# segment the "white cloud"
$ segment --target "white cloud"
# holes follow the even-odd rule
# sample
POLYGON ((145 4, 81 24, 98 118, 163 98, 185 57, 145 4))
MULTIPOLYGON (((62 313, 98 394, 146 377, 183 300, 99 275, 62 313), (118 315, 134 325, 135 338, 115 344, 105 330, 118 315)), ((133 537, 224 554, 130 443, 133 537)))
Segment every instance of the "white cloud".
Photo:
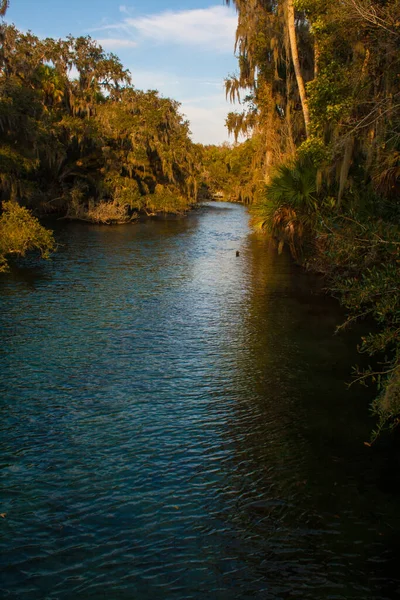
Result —
POLYGON ((151 89, 155 89, 159 90, 161 94, 168 96, 176 97, 176 95, 180 90, 180 79, 175 73, 164 71, 147 69, 149 70, 138 69, 133 66, 129 66, 132 73, 133 84, 138 89, 146 90, 151 89))
MULTIPOLYGON (((136 37, 148 39, 161 44, 167 43, 180 45, 201 46, 204 51, 208 50, 232 53, 237 23, 237 16, 225 6, 212 6, 205 9, 198 9, 179 11, 166 11, 161 13, 133 18, 129 16, 119 23, 102 26, 93 31, 117 30, 136 37)), ((126 11, 126 7, 122 6, 119 10, 126 11)))
POLYGON ((112 49, 117 53, 133 46, 135 42, 141 47, 134 53, 126 52, 126 65, 131 73, 134 86, 138 89, 158 89, 161 95, 176 99, 181 102, 180 111, 189 119, 193 141, 208 144, 218 144, 228 140, 228 134, 224 124, 227 114, 232 108, 225 100, 223 80, 229 70, 227 63, 231 61, 234 66, 233 48, 237 23, 237 16, 233 9, 222 5, 201 9, 167 11, 138 16, 129 5, 120 5, 120 19, 112 23, 101 22, 95 31, 100 37, 99 41, 105 48, 112 49), (171 61, 164 60, 171 55, 171 61), (158 59, 162 52, 162 60, 158 59))
POLYGON ((181 102, 186 102, 201 103, 205 98, 208 102, 210 99, 217 100, 225 99, 224 85, 221 79, 212 81, 199 77, 192 77, 185 75, 178 75, 172 71, 151 69, 138 69, 129 64, 130 71, 132 72, 134 85, 139 89, 158 89, 162 94, 176 98, 179 96, 181 102), (214 90, 209 87, 217 89, 219 94, 210 95, 214 90), (201 94, 199 94, 199 88, 203 88, 201 94))
POLYGON ((161 95, 179 100, 181 104, 179 111, 189 120, 193 141, 206 144, 220 144, 226 141, 232 142, 234 138, 229 138, 225 123, 226 116, 233 108, 225 99, 222 81, 212 80, 193 77, 187 77, 171 72, 152 70, 137 70, 131 67, 133 82, 137 89, 158 89, 161 95), (215 86, 221 92, 216 94, 209 85, 215 86))
POLYGON ((220 144, 223 142, 233 140, 228 138, 228 133, 224 123, 229 109, 226 105, 222 105, 217 103, 213 106, 205 107, 196 106, 194 103, 184 102, 181 108, 181 110, 188 119, 190 123, 190 129, 192 133, 192 138, 194 142, 208 144, 220 144))
POLYGON ((128 48, 137 46, 137 42, 133 40, 121 38, 98 38, 96 41, 104 48, 114 50, 112 49, 128 48))
POLYGON ((119 8, 119 12, 120 12, 129 16, 131 16, 135 11, 134 7, 126 5, 120 5, 119 8))

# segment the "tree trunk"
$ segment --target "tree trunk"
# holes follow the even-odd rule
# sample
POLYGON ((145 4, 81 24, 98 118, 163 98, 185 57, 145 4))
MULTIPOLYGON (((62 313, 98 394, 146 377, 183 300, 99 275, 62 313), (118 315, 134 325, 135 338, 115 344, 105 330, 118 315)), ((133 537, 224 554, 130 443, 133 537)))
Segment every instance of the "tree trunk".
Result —
POLYGON ((288 140, 289 150, 291 155, 295 155, 296 148, 294 140, 292 123, 291 110, 291 103, 290 96, 292 80, 291 76, 289 74, 289 68, 287 68, 288 74, 286 78, 286 98, 285 117, 287 126, 288 140))
POLYGON ((354 141, 355 141, 353 136, 349 136, 345 143, 343 158, 340 171, 339 189, 338 198, 338 202, 337 207, 339 208, 341 204, 342 197, 347 183, 353 153, 354 145, 354 141))
POLYGON ((299 93, 302 106, 307 138, 309 136, 310 118, 309 113, 308 102, 303 78, 300 67, 295 27, 295 18, 293 0, 287 0, 287 21, 289 36, 292 60, 294 67, 299 93))
POLYGON ((314 43, 314 78, 318 77, 319 68, 320 50, 318 41, 315 38, 314 43))

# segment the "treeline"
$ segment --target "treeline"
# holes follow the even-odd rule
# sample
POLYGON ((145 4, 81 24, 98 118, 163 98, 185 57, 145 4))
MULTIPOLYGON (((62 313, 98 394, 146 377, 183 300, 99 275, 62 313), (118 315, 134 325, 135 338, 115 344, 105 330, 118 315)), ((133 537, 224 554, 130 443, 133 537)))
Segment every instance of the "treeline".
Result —
POLYGON ((200 182, 200 197, 207 199, 211 199, 249 204, 252 202, 253 194, 252 188, 253 184, 255 164, 253 162, 255 140, 250 139, 243 143, 232 146, 227 143, 219 146, 213 145, 203 146, 198 149, 201 157, 200 182))
MULTIPOLYGON (((239 70, 225 81, 228 99, 242 104, 242 111, 229 113, 226 125, 237 141, 244 134, 248 140, 233 147, 197 146, 190 141, 188 123, 182 119, 177 102, 159 96, 156 91, 142 92, 133 88, 130 76, 115 55, 106 53, 89 37, 40 40, 31 33, 24 34, 4 23, 0 27, 0 224, 0 270, 5 268, 8 255, 37 248, 45 255, 53 249, 54 240, 32 215, 52 214, 104 223, 127 222, 142 214, 185 211, 197 198, 200 182, 203 194, 251 204, 256 226, 272 234, 280 250, 286 244, 299 262, 325 273, 331 290, 348 309, 348 324, 358 319, 372 318, 379 326, 361 340, 361 352, 374 357, 375 366, 355 375, 362 383, 377 382, 379 393, 373 407, 379 421, 377 432, 385 425, 396 426, 400 419, 400 198, 400 0, 235 0, 239 18, 236 40, 239 70)), ((4 15, 9 2, 1 0, 0 15, 4 15)))
POLYGON ((105 53, 101 47, 89 37, 68 38, 64 40, 40 39, 31 33, 21 33, 15 27, 3 23, 0 27, 0 198, 3 204, 3 212, 0 218, 0 259, 4 267, 6 254, 24 252, 35 245, 36 222, 29 228, 29 209, 37 216, 51 214, 102 223, 119 223, 135 219, 138 215, 165 212, 184 212, 196 200, 199 149, 190 140, 188 122, 181 117, 178 102, 160 96, 156 91, 141 92, 132 86, 130 75, 115 55, 105 53), (26 236, 22 245, 17 235, 11 240, 12 224, 23 220, 26 236))
POLYGON ((373 406, 379 422, 375 436, 386 424, 394 428, 400 420, 400 196, 400 1, 394 0, 234 0, 239 17, 235 49, 239 57, 239 72, 226 80, 227 97, 238 102, 244 94, 243 111, 230 113, 227 120, 228 129, 238 138, 241 134, 250 135, 254 178, 246 184, 252 195, 253 211, 258 227, 271 232, 280 249, 286 244, 299 261, 326 274, 331 291, 341 299, 349 314, 347 324, 360 319, 374 319, 379 326, 361 340, 360 351, 374 357, 373 363, 379 366, 355 373, 362 383, 377 382, 379 394, 373 406))

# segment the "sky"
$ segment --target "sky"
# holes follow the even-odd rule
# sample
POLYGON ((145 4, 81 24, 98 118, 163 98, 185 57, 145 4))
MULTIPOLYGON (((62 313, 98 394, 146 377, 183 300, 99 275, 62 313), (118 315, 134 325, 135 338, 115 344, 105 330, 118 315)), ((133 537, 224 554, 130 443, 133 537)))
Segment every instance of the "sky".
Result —
POLYGON ((116 0, 10 0, 10 6, 5 20, 24 32, 30 30, 40 37, 64 38, 70 33, 74 36, 89 35, 100 43, 106 52, 112 52, 119 56, 124 67, 130 70, 134 86, 139 89, 157 89, 164 96, 178 100, 181 104, 181 112, 189 119, 193 141, 208 144, 217 144, 227 141, 231 142, 224 124, 227 113, 233 108, 225 99, 224 79, 237 71, 237 62, 234 56, 234 44, 237 19, 235 10, 224 5, 223 0, 132 0, 128 3, 116 0))

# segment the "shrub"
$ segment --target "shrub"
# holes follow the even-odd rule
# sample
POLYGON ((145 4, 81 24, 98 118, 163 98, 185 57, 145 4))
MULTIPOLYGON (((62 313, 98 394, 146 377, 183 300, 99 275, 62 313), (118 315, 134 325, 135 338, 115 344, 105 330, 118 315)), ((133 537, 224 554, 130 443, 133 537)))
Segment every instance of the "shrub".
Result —
POLYGON ((17 255, 24 256, 28 251, 36 249, 39 250, 43 258, 48 258, 50 254, 55 248, 53 233, 42 226, 29 210, 20 206, 14 201, 3 202, 3 210, 0 220, 0 271, 5 271, 8 267, 7 256, 12 255, 17 255))

